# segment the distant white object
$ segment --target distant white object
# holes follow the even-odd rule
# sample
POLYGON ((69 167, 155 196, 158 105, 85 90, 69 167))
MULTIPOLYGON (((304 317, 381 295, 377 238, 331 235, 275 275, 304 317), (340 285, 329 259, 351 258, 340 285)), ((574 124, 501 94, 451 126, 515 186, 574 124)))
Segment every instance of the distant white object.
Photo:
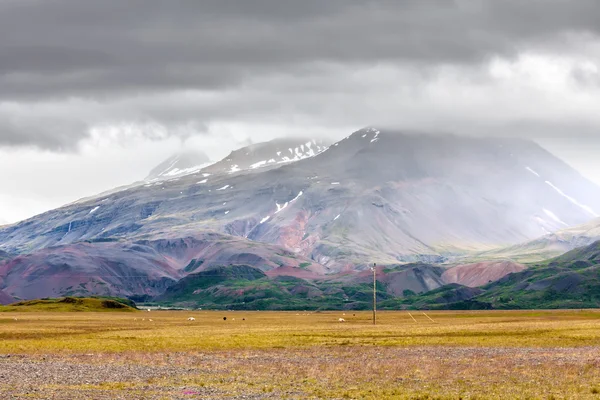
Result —
POLYGON ((90 214, 92 214, 99 209, 99 206, 97 206, 93 208, 89 213, 90 214))
POLYGON ((195 321, 195 318, 194 317, 190 317, 186 320, 191 321, 195 321))
POLYGON ((150 312, 151 310, 152 309, 147 309, 147 312, 150 312))
POLYGON ((346 322, 344 318, 339 318, 339 320, 337 321, 342 322, 346 322))
POLYGON ((153 320, 151 319, 147 320, 150 322, 153 322, 153 320))
POLYGON ((340 219, 338 218, 342 215, 340 214, 338 214, 334 219, 334 221, 338 219, 340 219))

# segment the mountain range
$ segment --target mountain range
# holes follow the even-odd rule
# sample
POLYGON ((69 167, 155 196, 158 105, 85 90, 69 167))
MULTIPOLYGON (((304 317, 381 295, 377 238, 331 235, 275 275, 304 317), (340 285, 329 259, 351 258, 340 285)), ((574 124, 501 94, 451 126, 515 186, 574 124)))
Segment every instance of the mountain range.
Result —
POLYGON ((0 263, 0 291, 19 299, 46 296, 99 294, 164 299, 177 287, 189 287, 184 280, 220 268, 239 265, 259 270, 269 282, 288 282, 286 276, 313 282, 323 281, 337 288, 297 289, 315 293, 341 289, 341 300, 352 296, 337 286, 361 284, 370 263, 381 265, 390 297, 402 297, 405 291, 417 293, 437 289, 450 283, 476 286, 525 269, 526 257, 545 258, 591 243, 600 236, 600 189, 536 143, 524 140, 425 134, 366 127, 333 144, 310 139, 284 139, 252 145, 235 151, 212 165, 202 153, 192 152, 176 155, 155 168, 143 182, 89 198, 0 229, 0 248, 11 255, 0 263))

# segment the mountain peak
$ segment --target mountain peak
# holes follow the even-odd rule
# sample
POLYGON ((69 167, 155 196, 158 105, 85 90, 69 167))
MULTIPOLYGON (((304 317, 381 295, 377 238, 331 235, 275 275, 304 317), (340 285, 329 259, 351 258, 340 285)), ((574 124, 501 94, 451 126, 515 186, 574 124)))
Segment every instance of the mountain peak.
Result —
POLYGON ((205 169, 204 172, 215 173, 233 173, 244 170, 253 170, 258 168, 275 166, 290 163, 304 159, 313 157, 328 149, 328 143, 322 140, 303 138, 280 138, 266 142, 258 143, 247 146, 231 152, 226 158, 205 169))
POLYGON ((149 182, 157 180, 170 179, 186 175, 197 172, 211 164, 211 160, 204 152, 197 150, 186 149, 175 154, 152 169, 144 181, 149 182))

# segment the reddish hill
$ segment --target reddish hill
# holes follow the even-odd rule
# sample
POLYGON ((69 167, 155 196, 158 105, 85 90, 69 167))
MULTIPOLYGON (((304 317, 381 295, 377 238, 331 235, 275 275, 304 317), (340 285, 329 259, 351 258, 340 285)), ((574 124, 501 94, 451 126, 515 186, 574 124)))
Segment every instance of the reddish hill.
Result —
POLYGON ((211 267, 246 264, 267 272, 283 265, 295 270, 317 275, 324 273, 324 267, 300 256, 273 245, 253 243, 245 239, 210 233, 193 237, 163 239, 151 241, 145 240, 134 242, 85 242, 48 248, 0 262, 0 288, 23 299, 84 295, 96 295, 125 297, 135 295, 155 296, 164 292, 166 288, 190 273, 202 271, 211 267))
POLYGON ((447 270, 442 274, 442 279, 448 283, 456 283, 470 287, 476 287, 485 285, 498 280, 511 273, 523 271, 527 266, 510 261, 490 261, 471 264, 458 265, 447 270))

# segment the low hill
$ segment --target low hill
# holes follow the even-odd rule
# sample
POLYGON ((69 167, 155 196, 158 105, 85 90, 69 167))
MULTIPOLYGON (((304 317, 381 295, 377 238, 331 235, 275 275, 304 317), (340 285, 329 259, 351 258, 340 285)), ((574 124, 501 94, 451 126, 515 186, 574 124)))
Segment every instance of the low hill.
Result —
POLYGON ((496 282, 484 287, 485 293, 477 298, 480 300, 491 303, 495 308, 600 308, 600 240, 588 246, 576 249, 556 258, 533 265, 528 269, 519 273, 511 274, 496 282))
POLYGON ((182 237, 168 237, 158 240, 121 241, 113 238, 108 238, 52 247, 17 256, 0 262, 0 289, 13 296, 22 299, 99 296, 130 297, 152 297, 162 294, 168 286, 174 284, 187 274, 201 271, 219 265, 243 264, 253 266, 265 271, 285 265, 291 267, 309 264, 306 269, 321 274, 325 273, 324 267, 310 260, 277 246, 249 241, 244 238, 213 233, 182 237))
MULTIPOLYGON (((214 309, 282 310, 309 310, 369 309, 372 299, 372 283, 321 278, 316 280, 307 280, 292 276, 278 276, 270 277, 258 269, 245 265, 232 265, 219 267, 189 275, 167 289, 164 294, 153 299, 163 304, 214 309)), ((384 300, 394 297, 387 292, 385 284, 378 282, 379 299, 384 300)))
POLYGON ((433 291, 400 299, 395 299, 382 305, 383 308, 466 309, 480 309, 484 308, 505 309, 555 309, 600 308, 600 240, 588 246, 576 249, 552 259, 531 265, 523 271, 511 273, 501 279, 480 288, 469 288, 455 284, 447 285, 433 291))
POLYGON ((134 303, 126 299, 108 298, 84 298, 64 297, 66 298, 32 300, 14 303, 7 306, 0 306, 0 312, 105 312, 109 311, 126 312, 133 312, 137 311, 134 303))
POLYGON ((442 279, 447 283, 456 283, 470 287, 479 287, 498 280, 511 273, 523 271, 527 266, 507 260, 500 261, 487 261, 476 263, 458 265, 448 269, 442 274, 442 279))

